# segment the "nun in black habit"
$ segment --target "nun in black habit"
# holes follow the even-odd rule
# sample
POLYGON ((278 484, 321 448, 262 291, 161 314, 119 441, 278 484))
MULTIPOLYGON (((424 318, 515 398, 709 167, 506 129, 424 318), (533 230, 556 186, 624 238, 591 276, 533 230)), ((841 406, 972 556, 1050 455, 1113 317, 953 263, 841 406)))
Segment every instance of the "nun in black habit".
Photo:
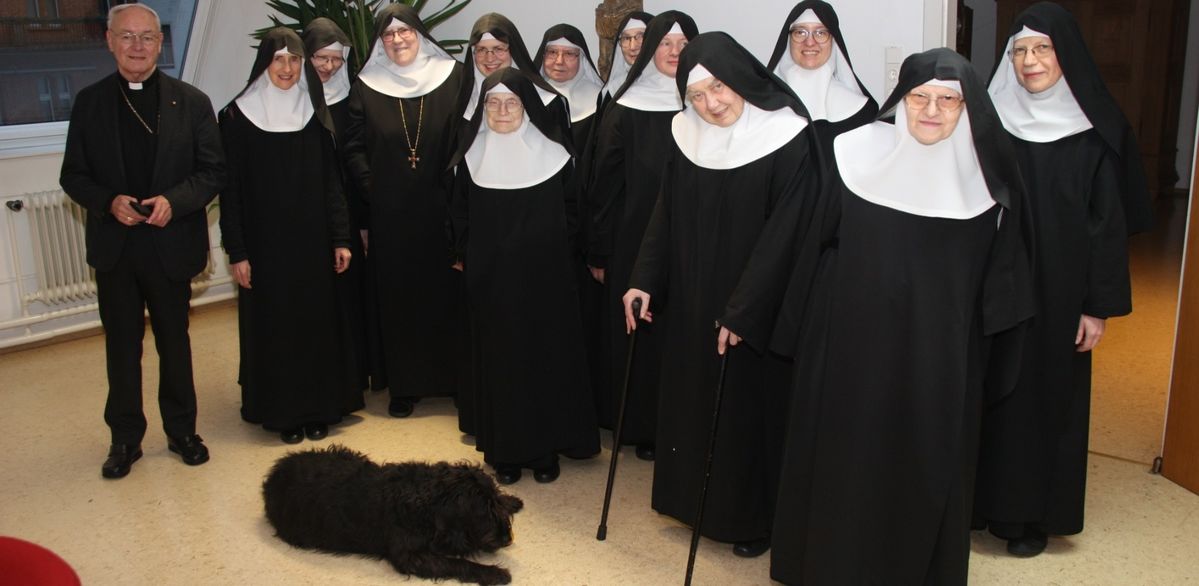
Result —
POLYGON ((522 467, 532 469, 537 482, 553 482, 559 475, 558 454, 581 459, 599 453, 598 432, 586 370, 568 217, 575 210, 571 181, 573 148, 564 106, 546 107, 529 73, 505 67, 485 78, 479 100, 453 161, 457 167, 452 213, 457 252, 464 265, 472 330, 475 443, 504 485, 519 481, 522 467))
POLYGON ((1151 227, 1149 200, 1139 149, 1129 124, 1108 91, 1072 17, 1062 6, 1039 2, 1016 17, 1007 44, 1006 58, 997 64, 989 89, 1004 127, 1012 138, 1029 191, 1028 204, 1035 228, 1037 316, 1028 329, 1019 381, 1013 392, 988 408, 984 421, 975 511, 994 535, 1007 539, 1009 552, 1021 556, 1037 555, 1047 546, 1047 535, 1071 535, 1083 530, 1089 423, 1092 349, 1100 340, 1106 318, 1129 314, 1132 308, 1126 236, 1151 227))
MULTIPOLYGON (((724 32, 698 34, 680 55, 676 87, 689 105, 672 119, 672 147, 667 154, 662 188, 637 256, 623 305, 630 327, 637 327, 630 304, 640 297, 643 314, 667 318, 661 329, 663 355, 659 390, 662 407, 658 423, 652 502, 654 509, 688 523, 693 522, 704 472, 720 363, 714 321, 720 317, 732 291, 743 281, 743 270, 755 247, 788 246, 803 201, 817 197, 820 183, 816 141, 803 107, 786 85, 724 32), (758 243, 768 223, 781 226, 769 235, 779 241, 758 243)), ((776 496, 789 382, 790 361, 761 347, 730 347, 724 393, 701 534, 716 540, 736 543, 735 554, 750 557, 766 552, 776 496)))
MULTIPOLYGON (((645 34, 643 48, 623 84, 605 110, 596 133, 591 182, 586 194, 592 219, 586 260, 595 278, 607 287, 610 388, 596 390, 614 397, 608 403, 618 405, 627 357, 628 339, 621 298, 627 290, 632 267, 660 190, 665 159, 672 150, 671 119, 684 107, 674 79, 680 51, 698 33, 692 18, 678 11, 665 11, 650 21, 645 34)), ((661 359, 660 324, 645 324, 640 327, 631 369, 622 443, 637 444, 639 458, 653 459, 658 406, 659 363, 661 359)))
MULTIPOLYGON (((381 389, 386 387, 379 337, 377 302, 374 295, 373 268, 368 266, 361 235, 366 229, 364 203, 341 165, 344 192, 349 214, 351 251, 354 263, 337 277, 341 307, 349 333, 348 357, 354 386, 361 390, 371 387, 381 389)), ((307 56, 321 81, 325 102, 333 121, 335 133, 335 146, 340 149, 346 142, 346 133, 349 123, 348 97, 351 85, 349 74, 350 40, 330 18, 318 17, 308 24, 301 35, 307 56)))
POLYGON ((644 45, 644 38, 648 24, 653 18, 652 14, 639 11, 632 11, 625 16, 619 24, 617 37, 614 39, 613 56, 607 79, 600 93, 600 109, 601 113, 610 101, 615 93, 624 85, 630 70, 640 53, 644 45))
POLYGON ((346 354, 349 349, 334 274, 346 271, 351 259, 348 219, 334 144, 333 125, 324 101, 322 86, 296 33, 280 26, 263 36, 247 87, 219 113, 222 141, 228 157, 229 181, 222 193, 220 225, 232 275, 239 286, 239 327, 241 354, 242 418, 280 433, 285 443, 324 438, 329 424, 362 405, 361 389, 352 384, 346 354))
POLYGON ((566 99, 569 107, 573 144, 578 146, 585 145, 590 133, 597 109, 600 91, 604 83, 595 66, 582 33, 575 27, 568 24, 558 24, 546 30, 533 62, 540 65, 539 73, 545 81, 566 99))
MULTIPOLYGON (((838 182, 804 214, 796 232, 798 243, 782 311, 768 337, 775 349, 796 354, 795 384, 772 540, 771 578, 790 584, 965 584, 970 550, 969 526, 984 384, 1011 379, 1016 361, 999 362, 992 350, 995 337, 1014 330, 1032 315, 1031 276, 1022 211, 1023 190, 1012 147, 970 62, 948 49, 935 49, 904 60, 897 87, 882 108, 883 115, 894 113, 895 124, 878 121, 840 135, 834 143, 838 182)), ((764 333, 760 296, 772 302, 781 284, 764 278, 734 292, 721 324, 752 339, 764 333)), ((769 276, 786 247, 758 248, 747 272, 769 276)))
POLYGON ((837 14, 831 5, 821 0, 804 0, 794 7, 784 23, 767 67, 786 82, 797 95, 810 113, 813 125, 821 139, 824 153, 830 152, 833 140, 840 134, 873 121, 877 113, 877 103, 853 70, 837 14))
POLYGON ((480 17, 473 26, 463 57, 464 77, 459 96, 459 110, 464 119, 470 120, 476 108, 482 82, 490 74, 507 67, 519 69, 530 75, 545 105, 566 109, 566 102, 555 102, 553 98, 558 95, 552 86, 538 76, 540 69, 532 60, 525 44, 516 26, 504 15, 497 13, 489 13, 480 17))
POLYGON ((389 412, 394 417, 409 416, 418 397, 454 395, 465 342, 464 290, 461 275, 452 269, 451 243, 446 228, 452 174, 448 168, 460 122, 456 104, 463 68, 439 46, 411 7, 392 3, 378 14, 375 29, 377 39, 350 92, 344 157, 351 181, 367 204, 365 242, 374 269, 379 323, 390 399, 389 412))

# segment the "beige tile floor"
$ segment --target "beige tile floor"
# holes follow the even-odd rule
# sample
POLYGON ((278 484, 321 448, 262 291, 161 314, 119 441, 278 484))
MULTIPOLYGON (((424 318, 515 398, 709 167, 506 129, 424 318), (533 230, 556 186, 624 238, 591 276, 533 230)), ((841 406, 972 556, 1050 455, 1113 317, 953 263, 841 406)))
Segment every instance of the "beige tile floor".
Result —
MULTIPOLYGON (((212 449, 212 462, 189 469, 166 450, 152 392, 146 393, 150 430, 144 443, 146 454, 126 479, 106 482, 98 473, 109 439, 101 417, 104 399, 103 338, 96 336, 0 355, 0 534, 17 536, 53 548, 76 568, 85 584, 389 584, 401 580, 385 562, 300 552, 275 539, 262 514, 259 485, 271 462, 292 448, 238 418, 236 311, 229 305, 200 310, 193 316, 192 334, 200 407, 199 430, 212 449)), ((1086 530, 1078 536, 1053 540, 1045 555, 1026 561, 1007 557, 1002 542, 982 533, 974 534, 970 577, 974 584, 1199 584, 1199 497, 1146 470, 1160 447, 1174 298, 1169 267, 1178 248, 1139 237, 1134 241, 1137 309, 1133 317, 1114 321, 1097 360, 1086 530)), ((516 544, 482 560, 511 568, 515 584, 594 585, 681 583, 686 563, 689 530, 649 510, 650 464, 622 457, 606 542, 594 540, 607 468, 607 451, 599 459, 563 462, 563 475, 555 484, 539 485, 526 478, 510 489, 527 503, 516 519, 516 544)), ((481 459, 458 432, 453 406, 447 399, 422 402, 412 418, 397 421, 386 416, 386 394, 371 394, 367 409, 332 431, 329 439, 300 447, 339 442, 380 460, 481 459)), ((749 561, 734 557, 726 545, 702 542, 696 569, 696 584, 769 584, 767 556, 749 561)), ((146 389, 155 389, 157 361, 147 331, 146 389)))

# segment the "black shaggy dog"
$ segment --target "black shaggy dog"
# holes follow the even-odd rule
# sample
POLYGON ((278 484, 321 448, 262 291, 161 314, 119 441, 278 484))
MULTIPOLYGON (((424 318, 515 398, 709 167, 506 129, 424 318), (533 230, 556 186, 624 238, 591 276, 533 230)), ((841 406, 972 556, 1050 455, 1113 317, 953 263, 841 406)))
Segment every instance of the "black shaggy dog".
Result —
POLYGON ((494 480, 477 465, 465 463, 403 463, 375 464, 362 454, 336 444, 327 449, 291 453, 278 460, 263 483, 266 516, 280 538, 293 546, 341 554, 360 554, 388 560, 398 572, 429 579, 450 579, 479 584, 509 584, 511 575, 503 567, 480 564, 463 557, 480 551, 493 552, 512 543, 511 519, 524 505, 519 498, 499 492, 494 480))

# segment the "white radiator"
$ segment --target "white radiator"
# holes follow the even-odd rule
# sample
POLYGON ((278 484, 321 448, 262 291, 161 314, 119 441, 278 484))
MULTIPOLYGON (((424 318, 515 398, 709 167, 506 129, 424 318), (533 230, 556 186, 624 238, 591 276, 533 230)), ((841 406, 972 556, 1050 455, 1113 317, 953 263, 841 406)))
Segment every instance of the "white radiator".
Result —
MULTIPOLYGON (((84 233, 87 211, 73 201, 60 189, 24 195, 19 199, 21 203, 16 211, 27 215, 37 287, 35 291, 23 293, 23 304, 39 302, 52 306, 68 304, 95 299, 96 289, 93 270, 86 262, 84 233)), ((17 230, 11 230, 14 250, 20 250, 16 239, 17 230)))
MULTIPOLYGON (((96 287, 93 269, 86 263, 85 229, 87 211, 68 197, 61 189, 23 195, 7 203, 10 213, 11 250, 17 251, 23 249, 18 237, 22 232, 16 229, 18 214, 27 217, 28 235, 32 247, 33 269, 36 279, 36 290, 22 292, 23 305, 39 302, 51 307, 77 304, 81 302, 96 302, 96 287)), ((193 289, 207 284, 213 273, 213 264, 210 251, 208 266, 193 281, 193 289)))

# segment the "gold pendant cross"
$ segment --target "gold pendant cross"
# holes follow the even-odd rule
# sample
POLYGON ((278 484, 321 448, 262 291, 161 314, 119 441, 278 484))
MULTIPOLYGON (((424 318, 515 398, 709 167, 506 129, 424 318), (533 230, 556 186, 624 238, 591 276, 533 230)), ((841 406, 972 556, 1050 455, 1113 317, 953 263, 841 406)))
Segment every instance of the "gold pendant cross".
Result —
POLYGON ((407 158, 411 164, 411 169, 417 169, 417 163, 420 161, 420 157, 417 156, 415 152, 414 152, 407 158))

